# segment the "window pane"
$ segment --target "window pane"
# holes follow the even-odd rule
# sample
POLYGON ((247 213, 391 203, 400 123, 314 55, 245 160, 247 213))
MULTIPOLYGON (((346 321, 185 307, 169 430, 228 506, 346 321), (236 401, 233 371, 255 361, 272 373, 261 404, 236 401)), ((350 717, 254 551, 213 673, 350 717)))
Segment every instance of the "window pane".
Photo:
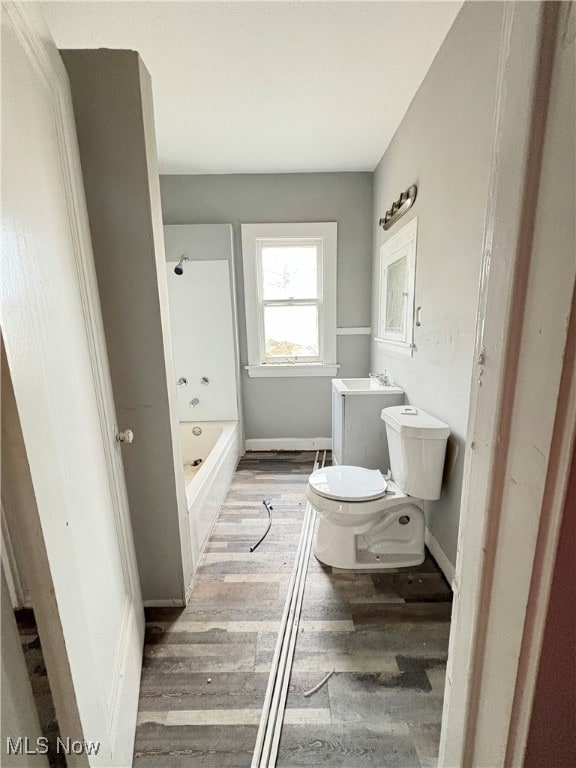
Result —
POLYGON ((265 341, 265 353, 266 359, 278 357, 318 357, 319 351, 318 328, 318 306, 264 306, 265 341))
POLYGON ((407 259, 404 257, 392 263, 388 268, 386 291, 386 306, 385 329, 386 331, 403 333, 405 329, 405 309, 406 287, 406 277, 407 259))
POLYGON ((262 269, 263 295, 264 300, 317 298, 317 247, 313 245, 287 245, 271 246, 263 245, 261 249, 262 269))

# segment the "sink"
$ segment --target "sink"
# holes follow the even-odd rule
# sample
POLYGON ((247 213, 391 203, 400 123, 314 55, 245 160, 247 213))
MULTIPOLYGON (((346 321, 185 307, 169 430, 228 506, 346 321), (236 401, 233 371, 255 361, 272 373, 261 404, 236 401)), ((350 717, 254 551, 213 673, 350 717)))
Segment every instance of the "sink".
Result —
POLYGON ((363 391, 363 390, 379 388, 382 386, 379 382, 368 378, 349 378, 339 380, 345 389, 357 391, 363 391))
POLYGON ((372 378, 347 378, 343 379, 332 379, 334 389, 338 390, 342 394, 381 394, 386 392, 391 393, 400 393, 403 391, 395 385, 382 385, 376 380, 372 378))

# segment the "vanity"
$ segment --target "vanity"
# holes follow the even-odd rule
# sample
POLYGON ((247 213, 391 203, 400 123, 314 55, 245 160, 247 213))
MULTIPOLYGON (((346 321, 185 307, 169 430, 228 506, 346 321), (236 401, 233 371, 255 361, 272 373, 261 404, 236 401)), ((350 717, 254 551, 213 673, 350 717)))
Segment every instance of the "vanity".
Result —
POLYGON ((371 378, 332 379, 332 460, 334 465, 350 465, 373 469, 379 469, 385 472, 390 468, 388 448, 385 426, 380 417, 383 408, 404 404, 404 391, 397 386, 379 383, 377 379, 371 378))

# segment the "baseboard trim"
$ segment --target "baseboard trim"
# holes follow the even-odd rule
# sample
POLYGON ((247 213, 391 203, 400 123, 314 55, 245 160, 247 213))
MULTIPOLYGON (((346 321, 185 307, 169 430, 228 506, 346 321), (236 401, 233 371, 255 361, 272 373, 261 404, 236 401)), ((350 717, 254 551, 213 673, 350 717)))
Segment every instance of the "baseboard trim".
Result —
POLYGON ((148 600, 143 600, 143 607, 185 607, 184 599, 170 599, 148 600))
POLYGON ((190 581, 185 591, 185 605, 188 605, 189 601, 190 601, 193 589, 194 588, 196 579, 195 580, 196 573, 194 572, 190 581))
POLYGON ((245 451, 293 450, 331 450, 332 444, 332 439, 325 437, 320 437, 316 438, 278 438, 246 439, 245 444, 245 451))
POLYGON ((451 587, 453 587, 455 568, 436 539, 430 531, 426 528, 425 538, 425 542, 430 552, 440 567, 451 587))

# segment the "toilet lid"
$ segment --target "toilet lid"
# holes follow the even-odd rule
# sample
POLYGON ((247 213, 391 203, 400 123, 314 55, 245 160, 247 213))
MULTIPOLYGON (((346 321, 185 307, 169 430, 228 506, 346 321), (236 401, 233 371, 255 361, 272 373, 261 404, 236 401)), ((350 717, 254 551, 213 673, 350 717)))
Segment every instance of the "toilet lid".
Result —
POLYGON ((340 466, 332 466, 317 470, 310 476, 309 484, 315 492, 326 498, 345 501, 366 501, 380 498, 386 491, 387 483, 382 474, 379 470, 373 470, 354 466, 344 465, 340 466))

